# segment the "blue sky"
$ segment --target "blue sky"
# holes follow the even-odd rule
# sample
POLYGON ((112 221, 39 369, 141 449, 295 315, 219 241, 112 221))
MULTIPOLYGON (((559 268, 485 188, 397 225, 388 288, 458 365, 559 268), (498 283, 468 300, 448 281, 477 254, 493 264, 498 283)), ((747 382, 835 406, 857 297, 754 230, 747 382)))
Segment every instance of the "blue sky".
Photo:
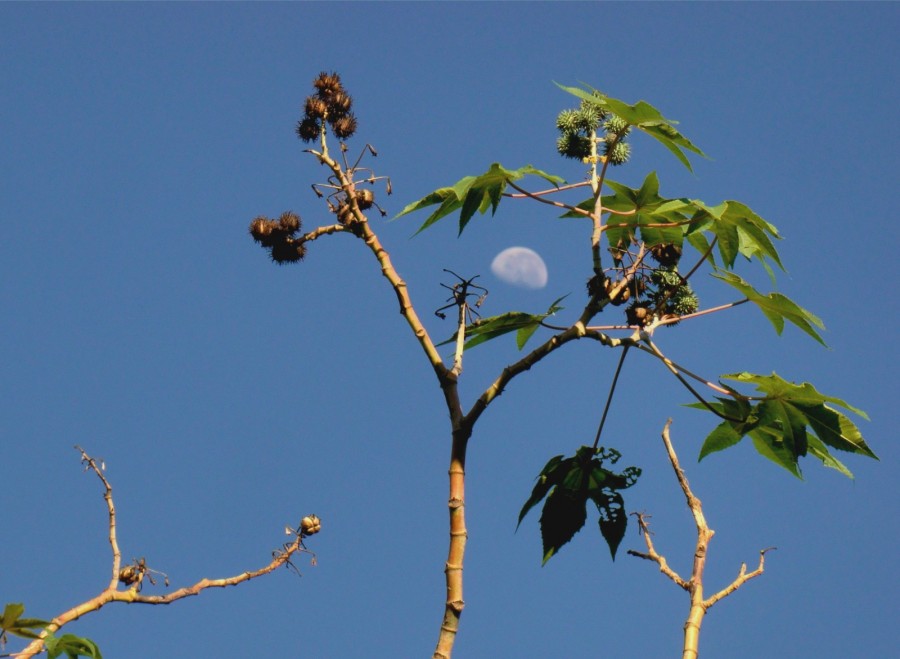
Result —
MULTIPOLYGON (((614 177, 634 186, 655 169, 663 196, 742 200, 783 231, 780 290, 825 319, 827 351, 790 327, 779 340, 766 320, 748 305, 662 334, 659 342, 674 359, 710 377, 742 370, 807 381, 868 411, 862 430, 881 462, 847 456, 855 482, 805 461, 805 481, 796 480, 743 445, 697 464, 694 459, 713 418, 681 407, 690 397, 660 366, 638 354, 623 373, 604 437, 645 473, 625 501, 652 514, 657 547, 682 574, 689 571, 694 529, 658 439, 667 416, 689 477, 714 530, 706 588, 721 588, 764 547, 776 545, 764 575, 715 607, 705 623, 700 650, 709 658, 888 656, 896 647, 896 472, 895 227, 891 200, 897 169, 896 3, 276 4, 0 4, 1 212, 7 236, 0 243, 0 471, 5 543, 0 553, 0 600, 25 602, 28 615, 50 617, 97 593, 106 582, 109 560, 100 484, 79 468, 75 442, 106 461, 115 492, 123 553, 168 573, 175 587, 256 567, 283 541, 282 528, 312 511, 323 519, 323 532, 309 541, 319 565, 301 562, 302 579, 284 571, 252 583, 159 608, 110 606, 66 629, 95 639, 107 657, 201 656, 416 657, 431 653, 443 607, 448 426, 439 389, 370 254, 346 235, 315 242, 302 265, 278 268, 250 240, 245 227, 255 215, 297 211, 308 228, 333 221, 308 187, 325 177, 292 132, 313 78, 322 69, 339 71, 354 98, 360 125, 351 154, 370 141, 380 152, 370 165, 393 181, 394 196, 380 198, 391 216, 414 199, 499 161, 511 169, 529 163, 574 181, 584 176, 581 166, 554 154, 554 116, 573 101, 552 83, 588 83, 629 102, 644 98, 681 123, 680 130, 712 157, 689 173, 659 145, 635 138, 633 160, 614 177)), ((595 530, 586 528, 543 569, 536 511, 514 533, 516 517, 546 459, 592 441, 617 355, 595 344, 570 346, 516 381, 480 421, 468 452, 466 605, 456 657, 671 657, 678 649, 688 599, 650 565, 621 553, 614 565, 595 530)), ((505 202, 494 219, 478 219, 458 241, 452 219, 410 240, 423 215, 375 224, 434 337, 449 335, 453 326, 430 315, 445 299, 443 267, 481 276, 490 293, 484 312, 541 311, 560 295, 584 291, 586 234, 542 207, 505 202), (515 289, 490 275, 493 255, 514 244, 540 251, 550 273, 545 290, 515 289)), ((465 407, 518 354, 510 338, 470 352, 461 387, 465 407)), ((697 284, 704 307, 734 298, 719 286, 697 284)), ((642 546, 632 525, 621 550, 642 546)))

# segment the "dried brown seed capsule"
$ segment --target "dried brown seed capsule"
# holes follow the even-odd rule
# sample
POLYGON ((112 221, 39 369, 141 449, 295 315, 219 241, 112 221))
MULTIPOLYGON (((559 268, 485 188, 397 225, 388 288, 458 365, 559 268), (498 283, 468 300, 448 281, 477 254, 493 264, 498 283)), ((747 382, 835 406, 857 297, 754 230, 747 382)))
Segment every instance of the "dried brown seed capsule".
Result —
POLYGON ((682 251, 681 247, 672 243, 653 245, 650 249, 651 257, 664 267, 670 267, 677 264, 680 259, 682 251))
POLYGON ((304 109, 306 117, 317 119, 323 118, 327 110, 327 105, 325 101, 316 96, 311 96, 306 99, 304 109))
POLYGON ((301 226, 301 219, 297 215, 290 211, 286 211, 279 217, 279 224, 280 228, 289 234, 297 233, 301 226))
POLYGON ((310 142, 316 140, 320 134, 320 128, 318 120, 311 117, 305 117, 296 125, 296 133, 300 139, 306 142, 310 142))
POLYGON ((352 99, 345 91, 338 91, 331 96, 328 102, 328 109, 331 116, 338 118, 348 113, 352 105, 352 99))
POLYGON ((634 304, 626 308, 626 318, 629 325, 634 325, 642 327, 649 323, 652 317, 650 309, 645 306, 634 304))
POLYGON ((338 138, 343 139, 351 137, 355 132, 357 128, 357 121, 355 117, 352 113, 347 113, 347 114, 335 120, 332 124, 333 131, 338 138))
POLYGON ((339 75, 335 72, 329 73, 323 71, 319 75, 313 82, 313 85, 318 91, 321 98, 326 99, 343 90, 339 75))
POLYGON ((118 578, 120 582, 130 586, 139 581, 140 577, 134 565, 128 565, 120 570, 118 578))
POLYGON ((368 189, 359 189, 355 194, 357 203, 360 209, 365 210, 371 207, 374 201, 374 194, 372 190, 368 189))
POLYGON ((321 529, 321 523, 319 518, 315 515, 308 515, 303 518, 300 523, 300 527, 301 535, 308 536, 318 533, 321 529))
POLYGON ((300 240, 294 240, 286 238, 272 245, 271 250, 271 257, 274 262, 281 264, 290 263, 299 261, 305 256, 306 250, 304 242, 300 240))
POLYGON ((269 247, 282 238, 284 234, 278 223, 263 216, 254 219, 250 225, 249 230, 254 240, 258 242, 264 246, 269 247))

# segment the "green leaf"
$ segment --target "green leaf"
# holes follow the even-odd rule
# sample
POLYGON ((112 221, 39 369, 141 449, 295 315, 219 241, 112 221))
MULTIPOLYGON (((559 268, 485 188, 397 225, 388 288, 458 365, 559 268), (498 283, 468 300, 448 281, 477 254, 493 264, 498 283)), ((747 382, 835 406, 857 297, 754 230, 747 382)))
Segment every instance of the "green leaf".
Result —
MULTIPOLYGON (((703 444, 698 458, 698 462, 710 454, 730 447, 740 442, 744 435, 737 431, 732 423, 728 421, 724 421, 715 428, 706 438, 703 444)), ((691 407, 703 408, 702 404, 696 404, 691 407)))
POLYGON ((574 492, 558 486, 548 496, 543 508, 540 521, 543 549, 542 566, 584 526, 586 518, 586 497, 584 493, 574 492))
POLYGON ((416 232, 418 234, 439 220, 460 210, 459 235, 477 211, 483 215, 489 207, 494 215, 509 181, 517 181, 527 175, 538 176, 556 186, 565 182, 562 178, 542 171, 528 165, 516 170, 507 170, 498 163, 493 163, 483 175, 465 177, 452 186, 439 188, 421 199, 406 206, 394 219, 429 206, 439 205, 438 209, 433 212, 416 232))
POLYGON ((791 322, 824 346, 828 347, 815 328, 824 329, 824 323, 818 317, 801 307, 785 296, 775 292, 764 295, 755 290, 750 284, 734 273, 721 271, 713 277, 721 280, 740 291, 747 299, 757 305, 773 325, 778 335, 782 334, 785 319, 791 322))
POLYGON ((23 603, 7 603, 1 616, 0 617, 0 629, 5 630, 12 628, 20 616, 24 613, 25 607, 23 603))
POLYGON ((693 171, 685 149, 706 158, 704 153, 676 130, 674 126, 677 122, 666 118, 654 107, 642 100, 632 105, 604 94, 590 87, 586 90, 576 87, 570 87, 555 83, 563 90, 607 112, 616 114, 632 126, 636 127, 661 143, 677 157, 689 170, 693 171))
POLYGON ((770 429, 757 429, 749 432, 754 446, 759 453, 776 464, 784 468, 798 478, 802 478, 797 458, 784 443, 777 432, 774 432, 770 429))
POLYGON ((564 459, 561 455, 553 457, 543 469, 531 494, 520 512, 517 528, 529 511, 540 501, 546 497, 540 520, 544 564, 583 527, 586 519, 586 505, 588 500, 593 500, 600 513, 600 530, 610 549, 613 559, 627 524, 624 502, 619 491, 635 484, 642 471, 635 467, 628 467, 620 474, 610 471, 603 466, 604 461, 614 464, 619 460, 620 453, 614 449, 596 449, 590 446, 581 446, 572 457, 564 459))
MULTIPOLYGON (((757 390, 766 396, 752 406, 750 400, 728 386, 737 399, 720 398, 709 405, 719 414, 731 417, 717 426, 706 439, 700 453, 701 460, 711 453, 730 447, 749 434, 757 451, 800 478, 799 458, 809 453, 822 461, 823 465, 852 477, 851 471, 829 453, 828 447, 877 459, 873 451, 868 447, 856 425, 845 415, 830 405, 838 406, 868 419, 864 412, 835 397, 821 394, 809 382, 798 385, 787 381, 774 373, 768 376, 744 372, 722 376, 722 378, 756 385, 757 390)), ((687 406, 696 409, 704 409, 705 405, 694 403, 687 406)))
POLYGON ((524 518, 531 509, 545 497, 551 488, 557 485, 567 470, 564 462, 570 462, 572 458, 563 461, 563 455, 559 455, 552 458, 541 471, 537 479, 537 482, 529 498, 524 505, 519 515, 516 530, 524 518))
POLYGON ((60 637, 56 637, 50 634, 43 639, 48 651, 48 659, 55 659, 65 653, 69 659, 76 659, 82 656, 94 659, 102 659, 102 655, 97 645, 89 639, 76 636, 72 634, 66 634, 60 637))
MULTIPOLYGON (((539 327, 543 320, 563 309, 559 304, 567 295, 556 299, 544 314, 531 314, 515 311, 477 320, 466 327, 466 341, 464 346, 466 350, 485 342, 511 332, 517 331, 517 343, 520 350, 539 327)), ((450 338, 437 345, 441 346, 456 342, 456 331, 450 338)))
POLYGON ((624 501, 620 493, 616 491, 610 491, 591 497, 600 513, 599 524, 601 533, 607 543, 613 560, 615 560, 617 550, 625 534, 627 527, 627 514, 624 507, 624 501))
POLYGON ((852 479, 854 476, 850 470, 830 453, 825 445, 816 437, 811 435, 809 438, 809 454, 815 456, 823 462, 823 466, 834 469, 852 479))

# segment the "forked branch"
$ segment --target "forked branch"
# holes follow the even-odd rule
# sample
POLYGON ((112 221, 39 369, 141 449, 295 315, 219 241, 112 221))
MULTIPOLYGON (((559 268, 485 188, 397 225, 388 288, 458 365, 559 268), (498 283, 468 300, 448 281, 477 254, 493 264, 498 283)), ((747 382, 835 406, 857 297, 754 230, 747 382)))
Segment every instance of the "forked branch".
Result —
POLYGON ((701 501, 694 494, 680 465, 670 437, 670 418, 662 431, 662 437, 669 459, 694 520, 697 532, 692 572, 690 580, 686 581, 670 568, 665 558, 657 552, 652 541, 646 514, 636 514, 639 526, 647 548, 646 552, 629 550, 627 554, 657 563, 662 573, 690 594, 691 602, 689 615, 684 626, 684 637, 682 659, 696 659, 699 654, 699 638, 701 626, 706 613, 715 603, 734 592, 749 580, 761 575, 764 570, 765 553, 775 548, 768 548, 760 551, 759 566, 748 574, 746 564, 742 564, 738 575, 732 583, 711 597, 704 599, 703 590, 703 575, 708 553, 708 545, 715 532, 708 525, 703 513, 701 501))
POLYGON ((105 465, 88 455, 83 448, 76 446, 86 470, 93 471, 103 484, 108 513, 108 536, 112 551, 112 568, 113 576, 107 587, 96 596, 69 609, 54 618, 32 642, 21 651, 12 655, 20 659, 28 659, 45 651, 45 639, 67 624, 96 611, 111 602, 154 604, 168 604, 183 598, 197 595, 209 588, 220 588, 236 585, 269 573, 284 565, 297 569, 291 562, 291 557, 298 552, 310 553, 303 544, 304 538, 320 531, 320 520, 314 515, 304 517, 298 529, 289 529, 289 533, 295 537, 292 541, 273 552, 271 562, 257 570, 245 572, 231 577, 215 579, 202 579, 193 585, 181 588, 165 595, 142 595, 140 591, 145 578, 154 583, 153 574, 159 574, 148 567, 143 558, 122 568, 120 551, 116 533, 116 514, 111 485, 103 473, 105 465))

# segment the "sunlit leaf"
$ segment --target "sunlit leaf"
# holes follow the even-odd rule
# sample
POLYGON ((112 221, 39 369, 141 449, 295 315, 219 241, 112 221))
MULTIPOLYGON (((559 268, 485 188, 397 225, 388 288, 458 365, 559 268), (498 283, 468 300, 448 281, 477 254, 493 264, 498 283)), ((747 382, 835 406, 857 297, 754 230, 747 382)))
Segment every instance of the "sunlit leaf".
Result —
POLYGON ((484 174, 465 177, 452 186, 439 188, 421 199, 406 206, 394 219, 429 206, 439 205, 437 209, 429 216, 416 232, 416 235, 441 219, 460 210, 459 235, 477 211, 483 215, 490 207, 492 215, 496 212, 502 196, 510 181, 517 181, 528 175, 538 176, 554 185, 559 185, 565 182, 562 178, 542 171, 528 165, 516 170, 509 170, 494 162, 484 174))
POLYGON ((757 305, 774 326, 776 333, 780 335, 783 330, 785 320, 791 322, 824 346, 826 344, 815 328, 824 329, 824 323, 816 316, 798 305, 782 294, 775 292, 764 295, 755 290, 750 284, 734 273, 721 271, 712 275, 740 291, 747 299, 757 305))

